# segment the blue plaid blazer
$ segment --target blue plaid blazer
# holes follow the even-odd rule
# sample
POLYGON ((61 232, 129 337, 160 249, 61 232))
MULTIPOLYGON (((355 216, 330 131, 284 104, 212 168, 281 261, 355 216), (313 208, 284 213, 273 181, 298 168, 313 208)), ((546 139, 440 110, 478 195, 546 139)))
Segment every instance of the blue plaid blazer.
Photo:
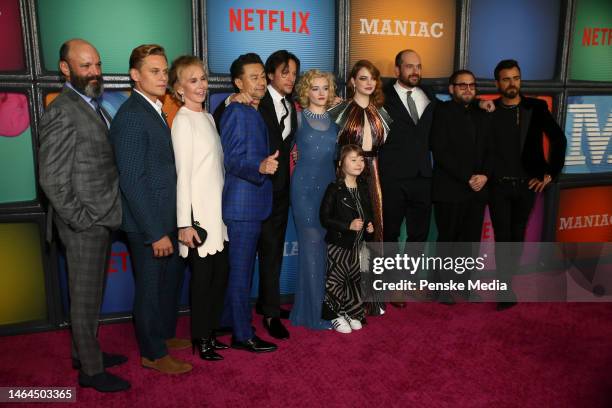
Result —
POLYGON ((269 176, 259 173, 259 165, 269 154, 267 128, 260 114, 252 107, 237 103, 231 103, 224 112, 220 122, 220 135, 224 154, 225 178, 223 193, 223 220, 244 221, 260 221, 265 219, 270 215, 272 204, 272 184, 269 176))

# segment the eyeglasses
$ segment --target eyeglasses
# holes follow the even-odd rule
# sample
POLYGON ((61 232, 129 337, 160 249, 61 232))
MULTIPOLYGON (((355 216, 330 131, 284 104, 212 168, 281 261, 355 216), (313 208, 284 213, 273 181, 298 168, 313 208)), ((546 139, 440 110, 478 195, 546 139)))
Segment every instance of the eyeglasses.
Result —
POLYGON ((475 90, 476 88, 476 83, 453 83, 454 86, 459 88, 461 90, 467 90, 468 88, 472 90, 475 90))

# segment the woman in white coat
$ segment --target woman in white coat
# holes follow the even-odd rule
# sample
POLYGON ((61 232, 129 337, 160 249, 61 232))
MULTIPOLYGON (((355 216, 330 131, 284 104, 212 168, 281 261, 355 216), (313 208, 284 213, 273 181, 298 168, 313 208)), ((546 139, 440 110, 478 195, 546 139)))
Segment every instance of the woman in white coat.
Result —
POLYGON ((175 98, 182 104, 172 124, 172 137, 177 173, 177 221, 179 229, 180 255, 189 259, 191 267, 191 328, 194 354, 197 349, 201 358, 210 361, 224 359, 217 351, 229 347, 216 340, 214 332, 218 327, 223 305, 228 276, 227 241, 227 229, 222 220, 222 194, 224 179, 223 154, 219 136, 212 116, 204 110, 203 105, 208 87, 207 75, 203 62, 194 56, 181 56, 174 61, 169 73, 169 82, 173 89, 175 98), (205 238, 194 226, 203 228, 207 233, 205 238))

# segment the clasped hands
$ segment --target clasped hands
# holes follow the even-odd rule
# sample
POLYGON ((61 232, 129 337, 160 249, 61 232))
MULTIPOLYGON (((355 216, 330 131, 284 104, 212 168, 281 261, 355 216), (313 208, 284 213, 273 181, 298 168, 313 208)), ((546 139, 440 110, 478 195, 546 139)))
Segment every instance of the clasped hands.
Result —
MULTIPOLYGON (((358 231, 362 230, 364 225, 364 221, 362 219, 358 218, 352 220, 350 225, 349 228, 350 229, 354 231, 358 231)), ((374 228, 372 222, 369 222, 367 226, 366 230, 369 234, 374 232, 374 228)))

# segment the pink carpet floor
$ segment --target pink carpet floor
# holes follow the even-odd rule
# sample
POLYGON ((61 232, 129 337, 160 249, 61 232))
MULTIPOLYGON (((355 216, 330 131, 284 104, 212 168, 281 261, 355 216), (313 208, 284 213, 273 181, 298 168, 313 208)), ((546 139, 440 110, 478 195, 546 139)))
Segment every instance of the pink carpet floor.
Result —
MULTIPOLYGON (((362 331, 347 335, 327 331, 316 332, 301 328, 291 328, 291 340, 279 342, 278 352, 258 355, 232 349, 222 353, 226 360, 214 363, 201 361, 188 350, 172 353, 195 364, 192 372, 182 376, 169 376, 141 368, 132 325, 128 323, 103 325, 100 329, 101 344, 106 351, 127 354, 129 363, 109 370, 131 381, 131 391, 115 394, 102 394, 90 389, 77 389, 77 407, 337 407, 612 407, 612 304, 522 304, 503 312, 495 312, 493 304, 459 304, 451 307, 437 304, 409 304, 405 310, 390 309, 383 317, 372 318, 362 331)), ((0 338, 0 386, 75 386, 77 372, 71 369, 68 330, 0 338)), ((179 323, 178 334, 188 338, 189 318, 183 316, 179 323)), ((267 339, 259 318, 255 317, 256 333, 267 339)))

